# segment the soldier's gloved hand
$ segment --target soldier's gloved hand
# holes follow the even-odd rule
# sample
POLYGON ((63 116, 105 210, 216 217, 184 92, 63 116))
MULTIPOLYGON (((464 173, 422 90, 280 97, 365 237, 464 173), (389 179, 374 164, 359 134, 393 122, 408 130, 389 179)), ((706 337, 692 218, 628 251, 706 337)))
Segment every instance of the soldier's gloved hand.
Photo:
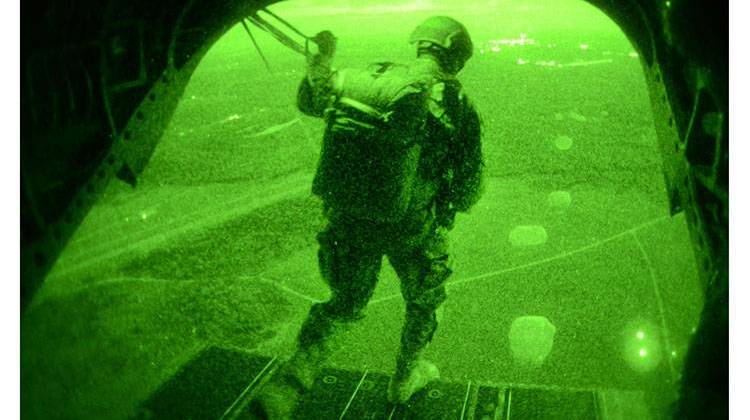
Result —
POLYGON ((323 56, 329 58, 333 56, 336 49, 337 39, 331 31, 325 30, 320 32, 310 39, 318 45, 318 53, 323 56))

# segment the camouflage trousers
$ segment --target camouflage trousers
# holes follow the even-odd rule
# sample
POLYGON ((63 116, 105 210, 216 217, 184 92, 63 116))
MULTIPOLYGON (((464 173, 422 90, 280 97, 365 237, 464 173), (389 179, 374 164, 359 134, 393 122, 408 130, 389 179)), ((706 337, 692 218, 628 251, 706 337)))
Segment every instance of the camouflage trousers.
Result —
MULTIPOLYGON (((397 372, 402 371, 430 342, 437 327, 436 311, 446 298, 444 283, 451 273, 448 251, 447 229, 437 226, 432 211, 426 210, 409 222, 389 225, 350 219, 343 216, 329 215, 329 223, 326 229, 318 235, 319 249, 319 264, 322 277, 331 289, 331 298, 327 301, 313 305, 298 337, 298 351, 304 352, 312 348, 322 348, 337 329, 360 319, 377 283, 383 256, 386 256, 400 279, 400 289, 406 304, 405 321, 402 330, 400 352, 397 361, 397 372)), ((318 363, 327 356, 327 351, 315 350, 320 352, 318 363)))

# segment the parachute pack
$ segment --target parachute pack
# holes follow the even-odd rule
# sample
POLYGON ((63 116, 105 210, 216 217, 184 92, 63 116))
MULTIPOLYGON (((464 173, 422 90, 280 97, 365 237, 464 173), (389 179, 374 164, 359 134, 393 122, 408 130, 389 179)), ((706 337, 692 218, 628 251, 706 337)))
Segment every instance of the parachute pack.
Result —
POLYGON ((433 74, 417 71, 411 67, 389 63, 379 63, 366 70, 347 69, 338 72, 334 84, 335 97, 326 112, 326 128, 314 191, 327 206, 355 217, 381 222, 396 222, 406 214, 413 195, 427 114, 427 103, 430 89, 435 81, 433 74))

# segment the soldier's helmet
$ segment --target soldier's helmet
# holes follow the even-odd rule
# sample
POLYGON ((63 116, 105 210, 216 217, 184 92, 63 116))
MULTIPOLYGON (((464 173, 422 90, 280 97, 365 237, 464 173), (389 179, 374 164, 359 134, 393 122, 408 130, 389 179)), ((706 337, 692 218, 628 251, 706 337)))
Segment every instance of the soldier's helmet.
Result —
POLYGON ((415 28, 410 37, 409 42, 417 45, 417 48, 436 48, 441 50, 444 61, 450 71, 457 73, 464 65, 467 60, 472 56, 473 50, 473 44, 467 30, 463 24, 452 18, 444 16, 434 16, 429 18, 415 28))

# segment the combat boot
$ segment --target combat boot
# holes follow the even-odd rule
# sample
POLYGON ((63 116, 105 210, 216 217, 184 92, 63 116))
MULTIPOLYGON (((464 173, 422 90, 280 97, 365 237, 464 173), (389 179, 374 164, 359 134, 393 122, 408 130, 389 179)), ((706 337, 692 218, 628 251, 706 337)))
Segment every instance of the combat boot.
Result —
POLYGON ((279 368, 272 378, 261 389, 252 403, 253 411, 259 419, 280 420, 291 419, 300 397, 311 389, 323 363, 331 354, 337 332, 347 327, 350 323, 340 321, 328 313, 325 304, 316 304, 311 307, 309 315, 302 325, 298 338, 297 350, 293 356, 279 368))
POLYGON ((249 406, 249 410, 253 419, 262 420, 292 420, 299 400, 304 390, 294 378, 283 374, 280 372, 262 387, 249 406))
POLYGON ((428 383, 439 378, 439 370, 434 364, 422 358, 421 353, 405 363, 399 363, 396 371, 389 383, 387 396, 389 401, 394 404, 404 404, 416 393, 425 388, 428 383))
POLYGON ((251 404, 250 411, 257 419, 278 420, 287 420, 292 419, 297 405, 302 395, 310 390, 317 375, 322 354, 321 346, 313 346, 304 350, 298 350, 293 357, 282 365, 267 383, 263 385, 251 404))

